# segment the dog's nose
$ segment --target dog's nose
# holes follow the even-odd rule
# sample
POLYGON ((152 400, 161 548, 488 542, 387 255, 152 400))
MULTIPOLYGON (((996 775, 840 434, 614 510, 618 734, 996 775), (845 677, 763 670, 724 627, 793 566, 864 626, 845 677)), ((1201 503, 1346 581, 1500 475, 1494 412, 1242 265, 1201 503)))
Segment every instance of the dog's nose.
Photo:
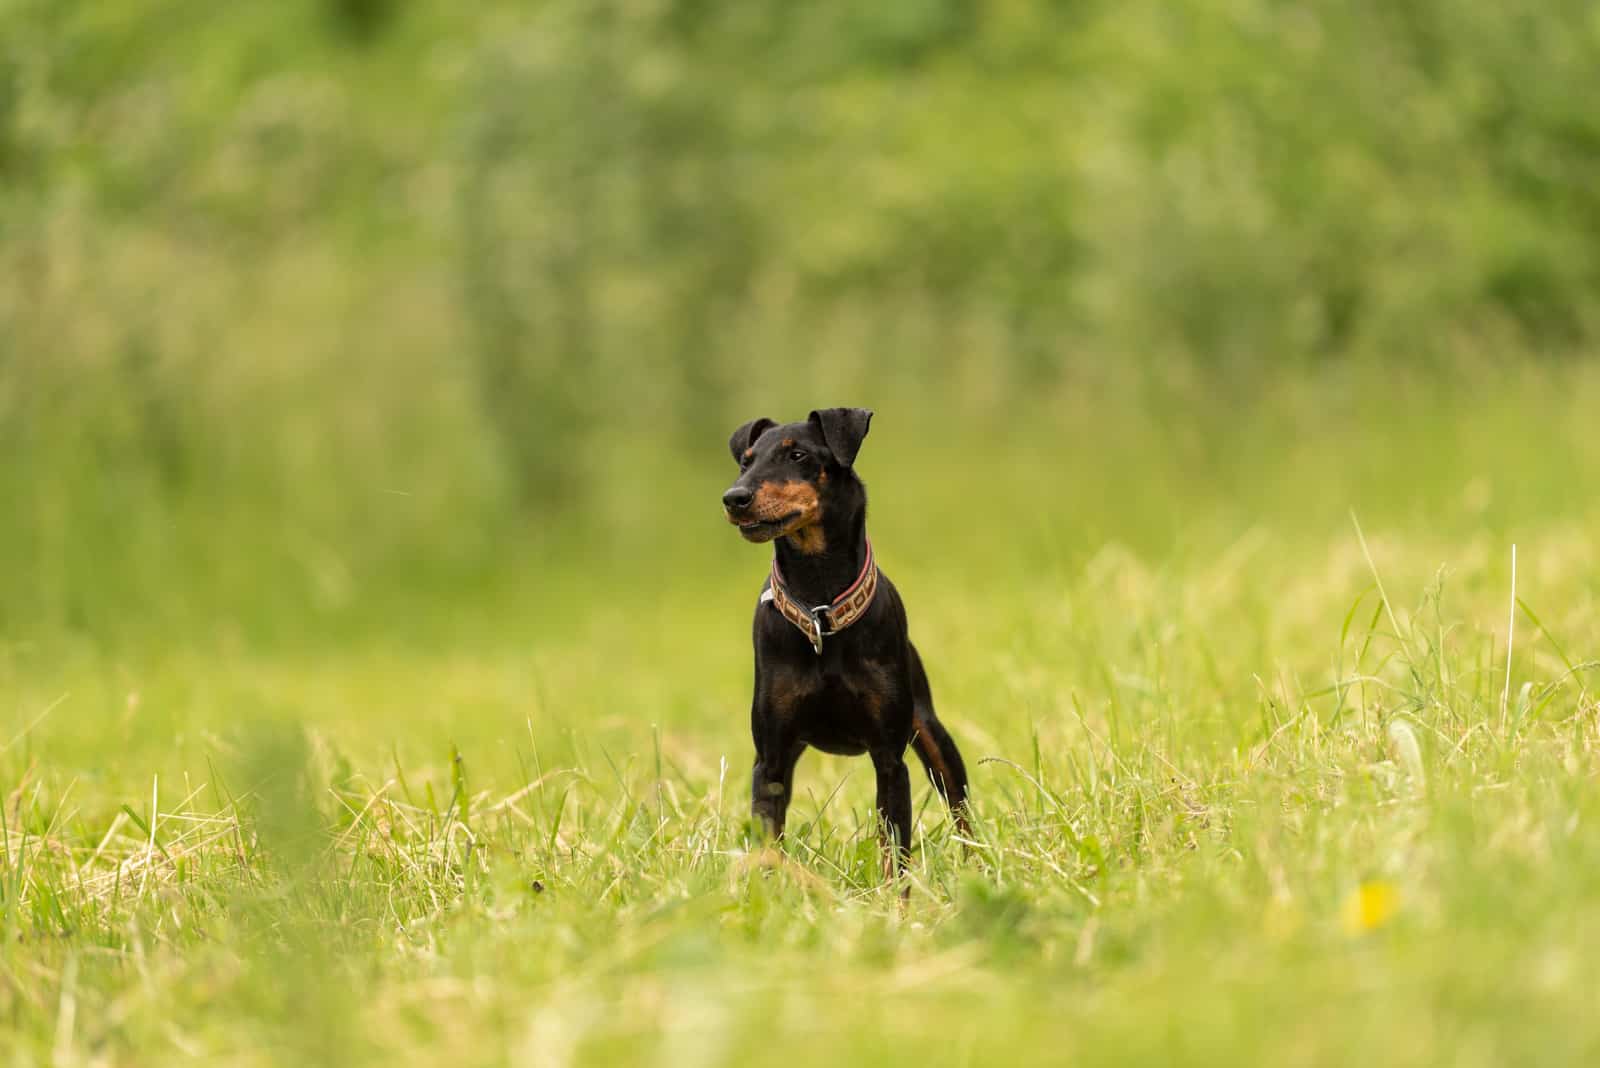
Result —
POLYGON ((754 493, 751 489, 741 486, 735 486, 723 494, 722 501, 726 509, 733 511, 741 511, 749 507, 754 498, 754 493))

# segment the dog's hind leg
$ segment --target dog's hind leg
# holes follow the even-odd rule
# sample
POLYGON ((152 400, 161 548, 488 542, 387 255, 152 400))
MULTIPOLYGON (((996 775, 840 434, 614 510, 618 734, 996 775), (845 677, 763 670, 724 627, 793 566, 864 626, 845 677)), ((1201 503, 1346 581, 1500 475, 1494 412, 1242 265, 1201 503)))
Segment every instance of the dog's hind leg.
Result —
POLYGON ((968 797, 968 780, 964 762, 952 738, 937 718, 934 710, 930 686, 920 657, 913 646, 911 652, 912 690, 914 705, 914 728, 912 744, 934 787, 946 801, 959 830, 964 833, 969 830, 967 805, 968 797))

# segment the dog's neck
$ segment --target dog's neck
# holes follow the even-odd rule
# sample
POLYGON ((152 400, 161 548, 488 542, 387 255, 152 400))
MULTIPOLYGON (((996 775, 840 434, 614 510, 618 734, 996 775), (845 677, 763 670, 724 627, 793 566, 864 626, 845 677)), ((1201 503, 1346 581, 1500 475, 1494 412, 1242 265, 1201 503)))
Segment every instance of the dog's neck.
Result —
POLYGON ((822 544, 820 551, 805 552, 806 541, 783 536, 774 542, 777 565, 787 591, 792 598, 810 607, 828 604, 851 586, 859 576, 867 556, 864 493, 859 507, 841 509, 837 515, 826 510, 820 520, 822 544))

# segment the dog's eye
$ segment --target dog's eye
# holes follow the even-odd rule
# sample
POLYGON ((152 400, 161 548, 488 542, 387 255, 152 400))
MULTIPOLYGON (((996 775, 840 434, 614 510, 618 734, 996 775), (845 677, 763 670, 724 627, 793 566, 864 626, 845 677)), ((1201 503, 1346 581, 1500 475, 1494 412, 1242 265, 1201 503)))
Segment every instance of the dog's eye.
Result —
POLYGON ((796 450, 790 453, 789 457, 792 461, 801 462, 807 459, 807 455, 804 451, 796 450))

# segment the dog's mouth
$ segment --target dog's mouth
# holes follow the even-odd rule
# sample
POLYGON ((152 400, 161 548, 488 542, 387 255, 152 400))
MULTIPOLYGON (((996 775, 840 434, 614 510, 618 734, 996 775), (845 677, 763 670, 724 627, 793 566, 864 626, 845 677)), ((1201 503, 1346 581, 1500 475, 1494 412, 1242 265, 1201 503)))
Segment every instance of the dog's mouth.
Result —
POLYGON ((766 542, 782 534, 794 521, 802 516, 803 512, 795 511, 777 519, 765 520, 758 517, 743 517, 729 516, 730 521, 737 526, 741 535, 747 540, 753 542, 766 542))

